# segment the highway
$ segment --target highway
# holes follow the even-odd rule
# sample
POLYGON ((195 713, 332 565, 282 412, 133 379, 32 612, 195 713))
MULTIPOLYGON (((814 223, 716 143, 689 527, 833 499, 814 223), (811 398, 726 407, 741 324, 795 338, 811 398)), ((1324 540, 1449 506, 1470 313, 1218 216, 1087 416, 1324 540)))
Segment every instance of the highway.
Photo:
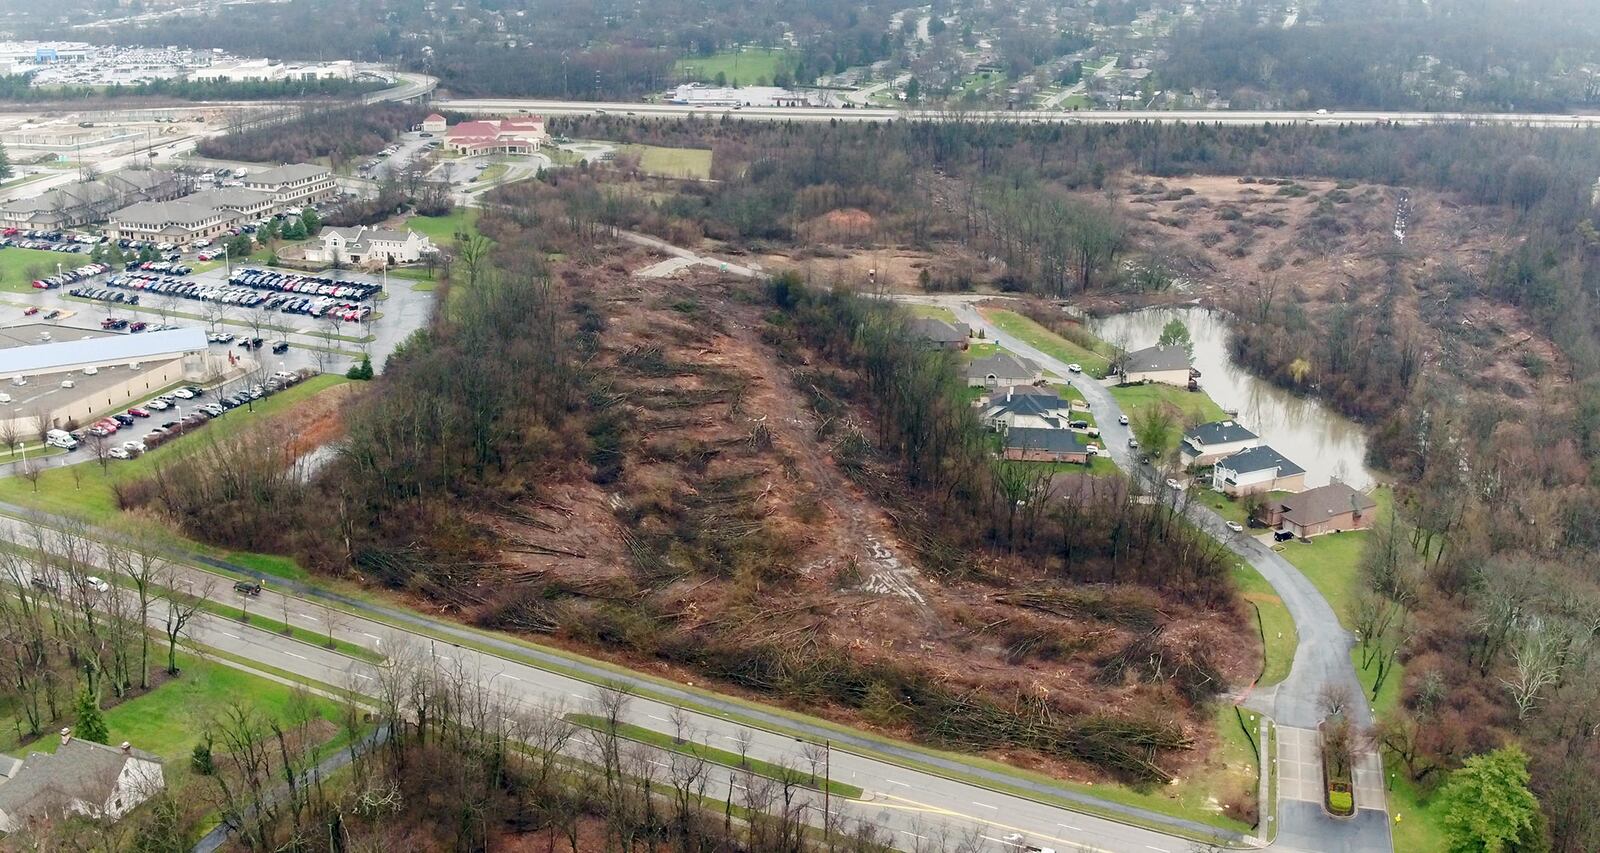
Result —
MULTIPOLYGON (((919 839, 975 837, 984 851, 1016 851, 1024 844, 1085 853, 1184 853, 1190 843, 1176 836, 1080 812, 1022 795, 1080 802, 1192 833, 1217 833, 1213 828, 1097 799, 1035 779, 966 763, 910 745, 869 737, 813 719, 690 689, 587 659, 470 630, 444 621, 271 578, 259 597, 249 599, 231 590, 234 578, 203 567, 213 559, 173 555, 174 585, 194 592, 209 588, 214 600, 321 634, 328 632, 330 610, 336 638, 391 657, 416 658, 490 686, 526 712, 559 714, 592 710, 599 684, 617 684, 636 692, 623 717, 629 723, 672 735, 674 709, 687 706, 691 739, 734 751, 742 732, 751 732, 750 757, 805 768, 805 742, 829 744, 831 779, 863 788, 861 799, 831 798, 834 812, 890 830, 903 849, 919 839), (1016 832, 1025 842, 1002 840, 1016 832), (983 780, 1017 793, 996 790, 983 780)), ((188 638, 192 643, 334 687, 375 695, 384 676, 377 664, 223 617, 201 614, 191 623, 188 638)), ((66 549, 53 534, 37 535, 17 507, 0 507, 0 537, 26 547, 59 554, 66 549)), ((710 794, 718 797, 728 783, 717 779, 710 794)), ((95 564, 111 575, 97 554, 95 564)))
POLYGON ((440 109, 479 114, 532 113, 550 116, 590 115, 603 114, 645 118, 730 117, 756 121, 888 121, 900 120, 944 122, 1067 123, 1097 124, 1138 122, 1237 125, 1293 124, 1340 125, 1426 125, 1449 124, 1494 125, 1558 128, 1590 128, 1600 126, 1600 115, 1373 111, 1322 111, 1088 110, 960 110, 829 107, 753 107, 733 108, 622 102, 580 102, 542 99, 492 98, 484 99, 446 99, 433 102, 440 109))

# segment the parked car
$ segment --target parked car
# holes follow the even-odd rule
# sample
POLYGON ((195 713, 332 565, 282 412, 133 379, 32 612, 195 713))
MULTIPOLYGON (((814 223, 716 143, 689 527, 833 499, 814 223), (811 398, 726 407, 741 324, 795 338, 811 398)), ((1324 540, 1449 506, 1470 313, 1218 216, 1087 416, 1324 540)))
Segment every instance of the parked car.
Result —
POLYGON ((1070 363, 1066 366, 1068 370, 1073 373, 1082 373, 1082 368, 1080 364, 1074 363, 1070 363))
POLYGON ((1244 526, 1238 522, 1228 521, 1225 526, 1231 531, 1235 533, 1240 533, 1244 531, 1244 526))
POLYGON ((1175 479, 1170 478, 1165 481, 1165 485, 1170 489, 1177 491, 1182 491, 1183 487, 1181 483, 1175 479))
POLYGON ((1129 425, 1130 421, 1129 416, 1125 415, 1120 415, 1118 420, 1120 425, 1129 425))
POLYGON ((1291 532, 1286 530, 1278 530, 1273 533, 1274 540, 1280 542, 1287 541, 1293 539, 1295 535, 1291 532))

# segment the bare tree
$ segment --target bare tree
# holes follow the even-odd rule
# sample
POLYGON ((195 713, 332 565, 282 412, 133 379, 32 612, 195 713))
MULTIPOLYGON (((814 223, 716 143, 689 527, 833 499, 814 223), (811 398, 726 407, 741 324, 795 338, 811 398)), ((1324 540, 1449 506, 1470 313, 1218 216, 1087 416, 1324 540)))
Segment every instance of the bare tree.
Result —
POLYGON ((38 489, 38 484, 43 472, 43 466, 37 458, 30 458, 23 463, 18 475, 31 484, 33 492, 37 493, 38 489))
POLYGON ((337 610, 326 605, 322 605, 320 614, 325 636, 325 646, 330 649, 336 648, 336 633, 345 623, 345 615, 343 611, 337 610))
POLYGON ((111 451, 115 445, 109 436, 93 432, 86 434, 85 442, 90 452, 100 465, 103 471, 107 470, 111 457, 111 451))
POLYGON ((0 420, 0 441, 5 443, 9 459, 14 454, 19 444, 19 430, 16 419, 8 417, 0 420))
POLYGON ((179 640, 184 636, 189 624, 195 615, 200 612, 213 593, 214 581, 209 579, 197 585, 178 577, 174 568, 169 565, 161 573, 163 580, 161 597, 166 606, 163 629, 167 639, 167 674, 176 675, 179 671, 176 649, 179 640))
POLYGON ((1528 620, 1513 640, 1511 654, 1516 669, 1511 679, 1501 679, 1502 683, 1511 694, 1519 720, 1525 719, 1537 705, 1542 691, 1558 682, 1566 661, 1570 640, 1560 628, 1536 617, 1528 620))

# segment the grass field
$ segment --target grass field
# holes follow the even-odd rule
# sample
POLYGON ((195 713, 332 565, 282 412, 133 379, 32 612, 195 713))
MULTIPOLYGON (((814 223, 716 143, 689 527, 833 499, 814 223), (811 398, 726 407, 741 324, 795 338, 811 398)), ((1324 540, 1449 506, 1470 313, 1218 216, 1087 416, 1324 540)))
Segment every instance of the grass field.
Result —
POLYGON ((1233 580, 1242 597, 1254 605, 1251 611, 1252 623, 1256 609, 1260 614, 1260 630, 1265 636, 1265 662, 1263 674, 1257 686, 1262 687, 1281 682, 1289 674, 1298 640, 1294 622, 1282 600, 1263 576, 1247 563, 1236 562, 1233 572, 1233 580))
MULTIPOLYGON (((1442 826, 1443 811, 1432 797, 1433 790, 1424 790, 1410 779, 1402 762, 1392 755, 1385 754, 1385 771, 1390 785, 1387 802, 1396 851, 1419 851, 1426 853, 1443 853, 1447 848, 1442 826)), ((1377 675, 1376 662, 1364 670, 1361 665, 1361 648, 1352 649, 1351 659, 1363 689, 1363 698, 1370 701, 1376 713, 1380 716, 1394 709, 1400 701, 1400 687, 1403 682, 1404 670, 1399 663, 1394 664, 1375 700, 1371 699, 1373 685, 1377 675)))
POLYGON ((406 222, 407 227, 430 238, 435 245, 442 246, 454 245, 457 241, 457 235, 463 233, 469 234, 476 233, 477 210, 473 208, 458 208, 452 213, 442 217, 412 216, 406 222))
POLYGON ((37 273, 41 275, 56 275, 58 263, 62 269, 73 269, 89 263, 88 256, 43 250, 8 247, 0 249, 0 290, 18 293, 33 293, 31 283, 37 273))
MULTIPOLYGON (((287 720, 295 703, 309 703, 310 711, 336 724, 339 719, 338 708, 330 700, 296 691, 290 687, 186 654, 179 654, 180 676, 142 695, 105 710, 104 715, 112 745, 125 740, 136 747, 166 759, 174 767, 185 767, 192 748, 202 740, 204 724, 235 703, 243 703, 261 716, 287 720)), ((31 751, 52 752, 59 746, 59 738, 49 734, 26 746, 18 746, 14 728, 8 719, 0 732, 9 753, 20 757, 31 751)), ((166 651, 157 643, 152 649, 153 657, 164 665, 166 651)))
POLYGON ((1193 392, 1174 386, 1158 383, 1147 383, 1143 385, 1113 386, 1108 389, 1124 412, 1132 419, 1140 409, 1157 404, 1169 404, 1182 411, 1182 421, 1209 422, 1227 419, 1220 406, 1202 391, 1193 392))
POLYGON ((902 306, 915 318, 936 319, 954 323, 957 319, 954 313, 949 309, 941 306, 913 303, 907 303, 902 306))
POLYGON ((179 458, 198 442, 224 439, 289 408, 328 388, 347 382, 343 376, 323 375, 312 378, 289 389, 257 402, 253 413, 244 408, 236 409, 192 433, 158 447, 138 458, 130 460, 112 460, 104 470, 94 461, 79 463, 81 484, 74 481, 72 472, 64 468, 47 469, 39 478, 36 492, 33 485, 19 477, 0 479, 0 500, 64 515, 79 517, 102 523, 118 513, 112 486, 117 483, 130 482, 152 474, 159 463, 179 458))
POLYGON ((619 145, 619 154, 639 156, 641 171, 665 177, 690 178, 704 180, 709 179, 711 175, 713 152, 709 149, 674 148, 635 144, 619 145))
POLYGON ((770 84, 779 71, 789 69, 793 62, 790 52, 785 50, 752 48, 748 49, 719 52, 706 57, 687 57, 677 60, 674 67, 675 72, 687 81, 714 82, 720 72, 728 84, 756 85, 763 80, 770 84))
POLYGON ((982 312, 987 319, 1003 331, 1027 343, 1048 355, 1064 362, 1080 364, 1086 374, 1102 379, 1110 369, 1110 360, 1107 353, 1093 351, 1063 338, 1030 319, 1014 312, 997 309, 987 309, 982 312))
MULTIPOLYGON (((746 757, 742 761, 739 754, 689 740, 678 741, 672 735, 625 723, 617 725, 616 732, 619 737, 655 746, 666 751, 699 757, 708 762, 734 768, 744 768, 759 776, 780 781, 786 780, 820 790, 825 788, 834 795, 855 799, 861 797, 864 792, 860 787, 837 781, 825 782, 818 768, 818 778, 812 779, 808 768, 790 768, 746 757)), ((565 718, 576 725, 600 731, 606 730, 606 719, 597 716, 581 714, 569 714, 565 718)))

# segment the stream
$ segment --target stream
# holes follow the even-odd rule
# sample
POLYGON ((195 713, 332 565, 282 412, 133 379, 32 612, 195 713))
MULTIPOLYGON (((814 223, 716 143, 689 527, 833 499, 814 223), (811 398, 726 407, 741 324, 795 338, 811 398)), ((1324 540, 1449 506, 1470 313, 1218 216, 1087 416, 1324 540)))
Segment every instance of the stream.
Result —
POLYGON ((1373 473, 1366 465, 1367 437, 1362 427, 1311 397, 1298 396, 1252 374, 1231 360, 1228 346, 1231 333, 1223 316, 1207 308, 1186 307, 1178 308, 1154 308, 1089 320, 1090 328, 1103 339, 1131 351, 1157 344, 1163 326, 1175 317, 1185 322, 1194 345, 1194 367, 1201 371, 1200 385, 1223 409, 1238 409, 1237 419, 1273 447, 1307 471, 1307 486, 1321 486, 1336 478, 1353 487, 1365 490, 1377 481, 1373 473))

